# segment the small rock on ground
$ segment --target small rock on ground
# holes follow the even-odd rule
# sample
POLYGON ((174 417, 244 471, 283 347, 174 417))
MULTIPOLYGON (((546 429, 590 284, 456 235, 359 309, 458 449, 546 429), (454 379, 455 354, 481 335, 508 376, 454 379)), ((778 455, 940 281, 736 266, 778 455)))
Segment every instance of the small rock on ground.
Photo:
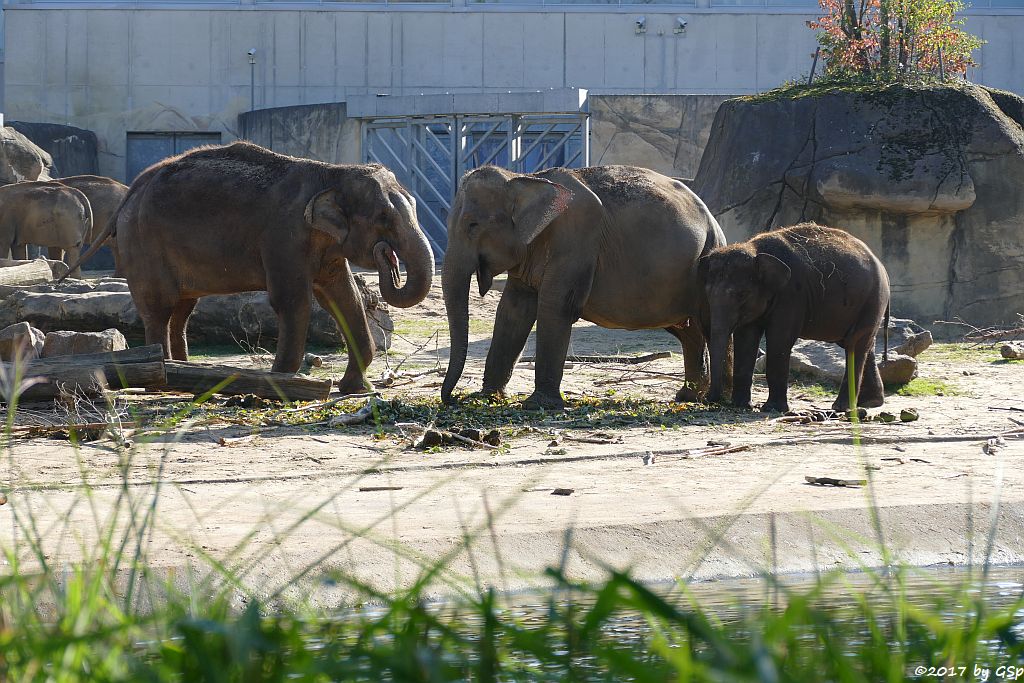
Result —
POLYGON ((38 358, 43 350, 45 337, 41 331, 33 327, 27 322, 20 322, 0 330, 0 359, 11 362, 19 352, 19 349, 25 349, 21 352, 31 359, 38 358))
POLYGON ((108 352, 124 350, 128 348, 124 335, 117 329, 111 328, 100 332, 77 332, 64 330, 51 332, 46 335, 42 352, 42 357, 48 357, 108 352))

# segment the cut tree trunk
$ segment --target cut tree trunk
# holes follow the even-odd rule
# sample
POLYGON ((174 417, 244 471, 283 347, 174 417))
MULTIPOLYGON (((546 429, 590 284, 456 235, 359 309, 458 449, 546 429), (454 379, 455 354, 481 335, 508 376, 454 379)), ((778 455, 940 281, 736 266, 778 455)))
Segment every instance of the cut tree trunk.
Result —
POLYGON ((49 266, 52 275, 52 279, 56 279, 63 277, 69 273, 69 268, 67 264, 62 261, 38 257, 39 258, 29 260, 13 259, 0 259, 0 268, 4 268, 42 262, 49 266))
MULTIPOLYGON (((108 388, 118 389, 132 387, 150 388, 163 386, 166 381, 162 348, 159 344, 121 351, 64 356, 33 360, 26 364, 23 371, 23 385, 29 385, 21 394, 20 401, 50 400, 72 393, 88 396, 99 396, 108 388)), ((2 363, 2 371, 9 377, 14 377, 15 369, 11 363, 2 363)))
POLYGON ((49 265, 43 259, 33 261, 7 261, 17 265, 0 266, 0 286, 14 287, 27 286, 49 282, 53 280, 53 274, 49 265))
POLYGON ((262 398, 291 401, 310 400, 323 400, 328 397, 332 384, 329 379, 319 380, 290 374, 222 366, 203 365, 178 361, 166 361, 167 387, 174 390, 196 394, 214 393, 226 395, 236 395, 253 394, 262 398))

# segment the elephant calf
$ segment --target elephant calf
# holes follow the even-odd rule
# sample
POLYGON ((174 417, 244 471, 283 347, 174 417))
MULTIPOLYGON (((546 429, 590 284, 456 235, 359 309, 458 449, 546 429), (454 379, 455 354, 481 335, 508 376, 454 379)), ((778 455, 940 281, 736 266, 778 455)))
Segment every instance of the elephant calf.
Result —
POLYGON ((414 200, 389 170, 379 165, 335 165, 280 155, 250 143, 238 142, 226 146, 202 148, 157 163, 136 178, 106 232, 97 239, 86 258, 110 236, 116 235, 121 267, 145 328, 147 343, 162 343, 167 357, 187 360, 186 324, 200 296, 248 291, 267 291, 280 325, 273 371, 297 372, 303 357, 313 296, 334 316, 348 344, 348 368, 338 387, 344 392, 359 392, 366 386, 365 370, 375 351, 349 262, 379 271, 382 299, 397 307, 413 306, 427 296, 433 276, 433 254, 418 224, 414 200), (399 258, 407 264, 406 284, 400 283, 399 258))
MULTIPOLYGON (((763 233, 746 242, 716 249, 699 263, 710 307, 711 387, 707 400, 714 402, 721 400, 723 363, 729 338, 733 335, 734 355, 732 403, 741 407, 750 407, 752 376, 760 338, 766 335, 766 369, 769 397, 761 411, 788 411, 787 391, 792 347, 798 338, 834 342, 847 351, 847 378, 852 370, 857 406, 880 407, 885 397, 874 355, 875 338, 883 317, 888 318, 890 294, 888 275, 883 265, 863 242, 842 230, 806 223, 763 233), (848 366, 852 354, 855 366, 848 366)), ((837 410, 849 409, 849 388, 842 386, 833 407, 837 410)))
POLYGON ((93 217, 91 206, 85 195, 78 190, 52 181, 29 181, 0 187, 0 258, 10 250, 14 258, 27 259, 27 245, 47 247, 52 254, 62 251, 61 257, 75 269, 69 274, 74 277, 81 274, 77 265, 83 241, 92 229, 93 217))
POLYGON ((697 260, 726 241, 718 224, 700 199, 679 181, 647 169, 623 165, 575 169, 557 168, 526 176, 495 167, 481 167, 463 177, 449 217, 449 241, 441 275, 451 337, 451 357, 440 395, 448 403, 466 361, 468 341, 468 300, 471 277, 476 273, 481 296, 489 290, 494 275, 507 272, 509 276, 498 306, 491 346, 487 355, 483 384, 484 394, 502 393, 535 322, 537 327, 535 391, 525 403, 527 407, 562 408, 560 386, 572 325, 580 317, 607 328, 632 329, 664 328, 683 343, 686 381, 676 400, 692 400, 707 382, 705 341, 700 326, 692 321, 702 315, 703 291, 697 280, 697 260))

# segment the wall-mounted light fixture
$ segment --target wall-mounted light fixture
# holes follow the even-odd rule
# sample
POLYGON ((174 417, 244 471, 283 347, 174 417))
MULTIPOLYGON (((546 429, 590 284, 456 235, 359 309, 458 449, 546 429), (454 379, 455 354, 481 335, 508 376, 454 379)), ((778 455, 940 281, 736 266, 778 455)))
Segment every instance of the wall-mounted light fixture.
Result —
POLYGON ((250 111, 254 111, 255 107, 255 75, 256 53, 256 49, 252 48, 247 51, 249 66, 250 64, 250 111))
POLYGON ((685 32, 688 25, 688 22, 686 18, 682 16, 676 16, 675 23, 673 31, 676 34, 680 34, 685 32))
POLYGON ((647 29, 647 21, 645 16, 638 16, 635 20, 635 34, 642 34, 646 33, 647 29))

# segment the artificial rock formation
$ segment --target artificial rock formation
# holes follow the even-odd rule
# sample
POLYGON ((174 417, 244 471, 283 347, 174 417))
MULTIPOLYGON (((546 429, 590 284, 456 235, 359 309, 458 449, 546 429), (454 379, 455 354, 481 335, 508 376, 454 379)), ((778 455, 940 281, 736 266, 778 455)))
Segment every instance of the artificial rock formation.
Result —
POLYGON ((761 231, 809 220, 846 229, 863 240, 880 256, 890 275, 894 312, 926 323, 958 317, 977 325, 1000 324, 1024 309, 1024 100, 1015 95, 972 86, 916 88, 893 86, 870 91, 823 87, 802 90, 800 98, 773 93, 727 101, 719 109, 693 187, 717 217, 730 242, 744 240, 761 231))
POLYGON ((49 180, 52 172, 53 162, 49 154, 33 143, 22 134, 10 127, 0 127, 0 185, 40 179, 49 180))

